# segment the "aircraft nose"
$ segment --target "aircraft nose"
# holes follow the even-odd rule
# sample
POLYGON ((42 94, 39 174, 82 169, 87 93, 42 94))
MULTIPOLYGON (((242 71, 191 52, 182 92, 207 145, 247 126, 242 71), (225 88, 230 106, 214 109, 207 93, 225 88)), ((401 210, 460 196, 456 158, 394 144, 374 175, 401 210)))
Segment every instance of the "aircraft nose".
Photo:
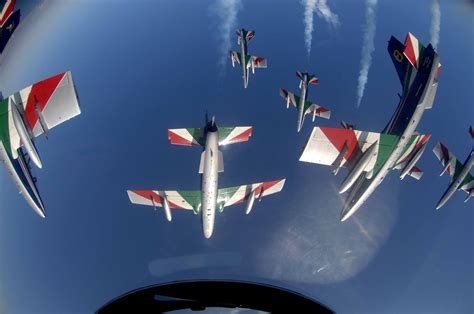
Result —
POLYGON ((213 231, 212 229, 208 228, 207 227, 204 231, 204 235, 206 239, 210 239, 212 235, 213 231))

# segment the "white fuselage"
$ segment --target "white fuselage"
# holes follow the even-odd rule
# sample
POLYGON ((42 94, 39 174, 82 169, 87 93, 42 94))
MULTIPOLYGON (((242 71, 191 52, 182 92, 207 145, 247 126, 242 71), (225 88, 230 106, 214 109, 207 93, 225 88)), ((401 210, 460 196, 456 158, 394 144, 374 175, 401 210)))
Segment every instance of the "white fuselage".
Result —
POLYGON ((469 173, 474 164, 474 151, 471 151, 471 153, 469 157, 466 161, 463 166, 463 168, 459 174, 452 182, 438 203, 436 207, 436 209, 438 209, 442 207, 451 197, 457 190, 461 188, 461 184, 469 173))
POLYGON ((297 126, 297 130, 299 133, 302 128, 304 120, 304 107, 307 96, 307 89, 308 85, 307 76, 305 75, 303 80, 301 82, 301 92, 300 101, 298 105, 298 111, 297 126))
POLYGON ((248 70, 246 62, 247 48, 247 41, 242 32, 241 35, 240 45, 241 51, 241 59, 240 61, 242 66, 243 74, 243 78, 244 88, 247 88, 248 84, 249 68, 248 70))
MULTIPOLYGON (((434 95, 430 95, 432 91, 436 93, 436 89, 433 90, 436 71, 438 67, 439 57, 436 55, 427 83, 419 102, 410 120, 411 120, 401 136, 395 148, 391 153, 388 159, 377 173, 369 185, 357 200, 353 201, 351 195, 347 202, 342 214, 341 221, 345 220, 358 210, 360 207, 375 190, 392 168, 395 163, 403 153, 407 144, 410 140, 416 129, 418 124, 420 121, 426 108, 431 108, 434 99, 434 95)), ((354 189, 358 188, 356 185, 354 189)))
POLYGON ((207 132, 204 153, 204 161, 202 177, 202 203, 201 210, 203 231, 206 238, 210 238, 213 233, 216 209, 218 189, 218 177, 219 155, 218 135, 218 131, 213 132, 207 132))

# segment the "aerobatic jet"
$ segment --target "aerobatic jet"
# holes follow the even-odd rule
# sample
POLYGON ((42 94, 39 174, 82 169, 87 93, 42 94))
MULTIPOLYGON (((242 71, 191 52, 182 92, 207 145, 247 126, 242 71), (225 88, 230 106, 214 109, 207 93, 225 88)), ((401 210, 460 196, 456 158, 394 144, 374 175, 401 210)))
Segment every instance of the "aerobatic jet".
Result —
POLYGON ((388 124, 381 133, 361 131, 350 128, 331 128, 315 127, 305 145, 300 161, 322 164, 331 166, 333 173, 337 174, 341 167, 346 167, 350 170, 339 188, 339 194, 350 190, 341 214, 341 221, 346 220, 359 209, 393 168, 399 170, 401 180, 407 175, 419 180, 423 172, 415 165, 425 150, 430 135, 419 134, 415 131, 422 117, 425 110, 431 108, 437 91, 438 81, 441 66, 438 55, 431 44, 425 47, 409 32, 404 44, 392 36, 388 45, 388 51, 396 69, 403 89, 399 104, 388 124))
POLYGON ((238 44, 240 47, 240 53, 235 51, 230 51, 229 53, 232 63, 232 65, 234 68, 236 63, 241 65, 243 73, 242 78, 243 78, 244 88, 247 88, 249 79, 249 72, 251 68, 253 75, 255 72, 255 68, 267 68, 267 60, 262 57, 253 56, 248 54, 248 42, 254 37, 255 33, 254 31, 248 31, 242 28, 242 29, 236 31, 238 38, 238 44))
MULTIPOLYGON (((467 202, 470 198, 474 196, 474 176, 469 173, 474 163, 474 150, 471 149, 471 151, 463 165, 440 141, 433 150, 433 152, 444 168, 440 174, 441 177, 446 172, 449 174, 452 180, 449 186, 435 208, 438 209, 445 205, 446 203, 457 190, 464 190, 468 195, 464 202, 467 202)), ((472 138, 474 138, 474 127, 470 126, 469 132, 472 138)))
POLYGON ((33 138, 43 135, 48 136, 49 130, 71 118, 80 114, 80 108, 72 77, 70 72, 65 72, 54 76, 27 87, 0 101, 0 157, 21 193, 28 203, 40 217, 45 218, 45 209, 36 185, 36 180, 31 174, 30 162, 34 163, 38 168, 42 168, 42 162, 34 143, 33 138))
POLYGON ((18 25, 20 20, 20 10, 13 12, 15 6, 16 0, 4 0, 2 8, 0 14, 0 53, 2 53, 7 43, 14 31, 18 25))
POLYGON ((214 117, 210 121, 206 121, 206 128, 168 129, 168 137, 173 145, 198 146, 204 149, 201 155, 199 171, 202 175, 202 181, 201 190, 191 191, 166 191, 144 190, 127 190, 131 203, 156 207, 163 207, 168 222, 172 220, 171 208, 192 210, 196 215, 201 213, 203 231, 205 238, 210 238, 213 232, 216 210, 223 212, 224 207, 247 201, 245 214, 249 214, 252 209, 255 199, 260 200, 264 197, 281 191, 285 183, 285 179, 263 182, 220 189, 218 187, 218 172, 224 172, 223 155, 219 147, 225 145, 248 141, 252 133, 252 127, 245 126, 241 127, 217 127, 214 117))
POLYGON ((308 115, 312 116, 312 121, 314 122, 316 116, 324 118, 329 119, 331 114, 330 110, 318 105, 311 102, 307 100, 309 84, 313 85, 317 85, 319 83, 319 79, 312 75, 305 72, 301 72, 297 71, 296 74, 300 81, 299 87, 301 91, 301 96, 297 96, 285 89, 280 89, 280 94, 286 101, 287 109, 291 103, 298 110, 297 127, 297 132, 299 132, 302 128, 305 116, 308 115))

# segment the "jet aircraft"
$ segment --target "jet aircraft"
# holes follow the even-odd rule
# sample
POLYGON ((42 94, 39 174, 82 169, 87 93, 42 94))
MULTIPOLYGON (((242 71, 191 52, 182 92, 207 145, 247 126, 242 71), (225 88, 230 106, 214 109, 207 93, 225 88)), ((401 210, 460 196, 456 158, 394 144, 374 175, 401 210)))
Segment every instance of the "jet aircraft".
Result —
POLYGON ((305 72, 301 72, 297 71, 296 74, 300 81, 299 87, 301 91, 301 97, 297 96, 290 92, 285 89, 280 89, 280 95, 286 100, 287 108, 291 104, 296 107, 298 111, 297 126, 297 132, 300 132, 304 121, 305 115, 311 115, 314 122, 316 116, 324 118, 329 119, 331 114, 330 110, 318 105, 314 104, 307 100, 309 84, 316 85, 319 83, 319 79, 314 76, 309 74, 305 72))
POLYGON ((171 208, 192 210, 196 215, 201 213, 204 237, 208 239, 213 235, 216 209, 222 212, 225 207, 247 201, 246 214, 249 214, 252 209, 255 199, 261 201, 261 198, 281 191, 285 183, 285 179, 257 183, 226 188, 218 189, 218 172, 224 172, 223 155, 219 147, 225 145, 248 141, 252 133, 252 127, 247 126, 235 127, 222 127, 218 128, 214 118, 207 122, 204 128, 168 129, 168 137, 171 144, 203 147, 204 149, 201 155, 199 171, 202 175, 202 183, 201 190, 193 191, 165 191, 143 190, 127 190, 131 203, 156 207, 163 207, 168 222, 172 220, 171 208))
MULTIPOLYGON (((449 174, 452 180, 449 186, 435 208, 438 209, 445 205, 446 203, 457 190, 464 190, 468 195, 464 202, 467 202, 470 198, 474 196, 474 176, 469 173, 474 163, 474 150, 472 149, 466 160, 463 164, 447 149, 448 148, 439 141, 433 150, 433 152, 444 168, 440 174, 441 177, 446 172, 449 174)), ((469 130, 470 135, 474 138, 474 129, 472 125, 469 130)))
POLYGON ((248 50, 247 46, 249 41, 254 37, 255 33, 254 31, 248 31, 242 28, 242 29, 236 31, 238 38, 238 44, 240 47, 241 52, 229 51, 229 53, 232 63, 232 65, 234 68, 236 63, 242 65, 243 76, 242 74, 243 80, 244 88, 247 88, 249 79, 249 70, 252 69, 252 73, 255 74, 255 68, 267 68, 267 60, 262 57, 252 56, 248 54, 248 50))
POLYGON ((438 81, 441 66, 438 55, 431 44, 425 47, 409 32, 404 44, 392 36, 388 44, 388 51, 396 69, 403 89, 399 104, 388 124, 381 133, 361 131, 350 128, 327 128, 315 127, 305 145, 300 161, 322 164, 331 166, 335 176, 343 165, 350 170, 340 186, 339 193, 343 193, 351 189, 344 205, 341 215, 341 221, 345 220, 355 213, 380 184, 391 169, 399 169, 401 180, 407 175, 419 180, 423 172, 415 165, 425 150, 430 135, 419 134, 415 131, 425 110, 431 108, 437 91, 438 81))
POLYGON ((20 20, 20 10, 13 12, 15 6, 16 0, 8 0, 2 1, 3 5, 0 14, 0 53, 2 53, 7 43, 14 31, 18 25, 20 20))
POLYGON ((30 172, 30 161, 34 163, 38 168, 42 168, 42 163, 37 150, 32 139, 43 134, 47 137, 50 129, 81 113, 71 73, 65 72, 54 76, 27 87, 0 101, 0 157, 21 193, 28 203, 40 217, 45 218, 45 211, 43 203, 36 186, 36 180, 30 172))

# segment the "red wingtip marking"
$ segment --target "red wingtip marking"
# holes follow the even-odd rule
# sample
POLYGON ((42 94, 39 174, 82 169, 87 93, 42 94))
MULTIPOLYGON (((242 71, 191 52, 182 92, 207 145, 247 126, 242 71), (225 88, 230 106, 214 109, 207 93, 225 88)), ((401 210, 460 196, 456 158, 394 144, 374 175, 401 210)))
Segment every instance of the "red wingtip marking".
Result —
POLYGON ((192 144, 192 142, 176 134, 170 130, 168 130, 168 137, 170 141, 172 144, 181 145, 191 146, 192 144))
POLYGON ((249 137, 253 134, 252 133, 253 128, 251 127, 245 131, 241 133, 235 137, 230 140, 229 139, 229 143, 235 143, 239 142, 248 141, 249 137))
POLYGON ((140 196, 149 200, 151 200, 152 199, 155 204, 160 205, 162 204, 162 198, 158 195, 152 191, 148 190, 133 190, 132 192, 140 196))
POLYGON ((348 150, 344 158, 348 161, 352 155, 355 151, 359 149, 358 141, 354 130, 349 129, 329 128, 320 128, 320 129, 336 149, 340 152, 342 151, 345 142, 348 147, 348 150))
POLYGON ((33 84, 29 94, 25 108, 25 114, 29 127, 33 130, 38 120, 35 108, 35 99, 38 103, 39 107, 41 111, 43 111, 50 98, 65 75, 67 73, 62 73, 44 80, 37 83, 33 84))

